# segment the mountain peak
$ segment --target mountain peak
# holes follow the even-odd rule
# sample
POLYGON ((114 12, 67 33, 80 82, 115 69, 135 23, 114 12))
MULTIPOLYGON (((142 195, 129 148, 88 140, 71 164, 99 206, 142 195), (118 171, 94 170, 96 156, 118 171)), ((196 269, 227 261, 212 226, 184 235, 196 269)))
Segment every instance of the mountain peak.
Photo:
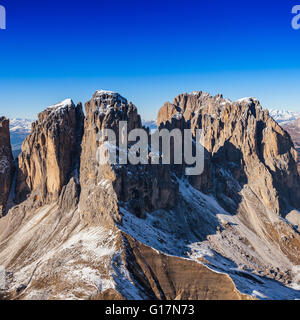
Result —
POLYGON ((242 103, 250 104, 255 103, 259 103, 259 102, 256 98, 252 97, 246 97, 239 99, 235 102, 242 103))
POLYGON ((71 101, 73 100, 69 98, 67 99, 66 99, 54 105, 53 105, 46 107, 46 111, 47 110, 55 111, 56 112, 69 107, 74 105, 73 101, 71 101))
POLYGON ((95 101, 99 100, 105 102, 114 101, 112 100, 117 100, 123 103, 127 103, 127 99, 126 99, 119 94, 119 93, 111 91, 100 89, 102 90, 98 90, 94 93, 93 97, 95 101))

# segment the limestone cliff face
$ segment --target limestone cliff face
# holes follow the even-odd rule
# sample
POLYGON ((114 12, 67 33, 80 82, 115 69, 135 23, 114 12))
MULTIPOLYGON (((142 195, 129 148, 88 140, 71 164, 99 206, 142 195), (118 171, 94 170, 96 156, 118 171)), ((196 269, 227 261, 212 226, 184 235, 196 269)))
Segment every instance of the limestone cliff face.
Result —
POLYGON ((14 167, 12 152, 10 141, 9 124, 9 120, 3 117, 0 117, 0 218, 5 211, 6 204, 9 195, 13 177, 14 167))
POLYGON ((116 93, 107 91, 97 91, 93 96, 91 100, 87 102, 85 106, 86 116, 84 127, 84 134, 82 144, 81 171, 81 182, 84 186, 88 181, 92 181, 95 183, 99 180, 98 176, 101 175, 101 170, 98 170, 98 163, 96 157, 97 151, 100 144, 98 137, 98 134, 105 129, 111 129, 115 132, 118 140, 119 121, 128 121, 128 130, 131 130, 135 128, 141 128, 141 119, 136 108, 132 103, 128 103, 126 99, 116 93))
MULTIPOLYGON (((122 203, 126 203, 137 216, 143 217, 146 210, 153 210, 157 208, 163 208, 172 207, 176 201, 176 191, 178 187, 171 177, 171 172, 167 169, 157 165, 153 167, 145 165, 100 165, 96 157, 98 148, 103 141, 98 141, 98 134, 105 129, 111 129, 116 133, 117 143, 119 142, 119 127, 120 121, 127 121, 128 132, 134 129, 142 128, 141 119, 135 106, 117 93, 100 90, 96 92, 90 101, 85 104, 86 114, 82 146, 81 165, 80 172, 81 192, 80 209, 83 215, 89 217, 93 216, 97 219, 114 220, 120 222, 121 218, 118 207, 122 203)), ((120 139, 124 139, 123 134, 120 139)))
POLYGON ((42 203, 49 199, 57 199, 64 185, 67 184, 71 176, 78 176, 79 157, 84 118, 81 105, 75 106, 72 101, 68 99, 56 105, 49 107, 38 115, 38 120, 32 126, 32 131, 22 145, 22 151, 19 157, 19 163, 16 193, 16 200, 23 201, 30 192, 36 193, 36 200, 42 203))
POLYGON ((298 170, 300 173, 300 118, 295 120, 294 121, 283 124, 282 126, 290 135, 294 143, 296 149, 298 153, 298 170))
POLYGON ((292 207, 300 208, 300 179, 297 172, 296 153, 290 138, 286 133, 269 115, 267 111, 263 110, 259 102, 253 98, 242 99, 233 103, 229 100, 225 100, 221 95, 213 97, 206 93, 200 92, 195 92, 191 95, 183 94, 175 98, 172 104, 168 103, 161 108, 158 115, 158 123, 166 123, 172 115, 179 112, 190 124, 192 130, 202 129, 204 134, 204 146, 209 156, 209 161, 214 164, 214 176, 218 181, 217 185, 209 184, 206 177, 204 185, 196 179, 195 186, 204 191, 211 192, 210 188, 215 188, 215 192, 232 198, 245 184, 249 187, 268 209, 273 210, 279 214, 285 215, 292 207), (225 177, 222 169, 228 169, 233 178, 239 182, 240 186, 233 187, 225 177))

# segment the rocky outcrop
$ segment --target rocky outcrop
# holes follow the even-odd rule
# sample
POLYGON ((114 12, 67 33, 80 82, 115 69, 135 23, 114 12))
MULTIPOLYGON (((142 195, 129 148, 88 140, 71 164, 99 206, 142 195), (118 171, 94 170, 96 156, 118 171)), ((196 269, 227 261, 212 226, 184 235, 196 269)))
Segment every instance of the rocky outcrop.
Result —
POLYGON ((50 107, 38 115, 38 120, 32 124, 32 130, 29 136, 25 140, 22 146, 22 151, 19 157, 19 163, 16 193, 16 198, 18 202, 24 200, 29 193, 35 193, 35 199, 38 203, 42 204, 49 200, 57 199, 64 185, 68 183, 69 179, 73 176, 78 179, 79 158, 81 139, 83 131, 83 115, 81 103, 77 106, 69 99, 50 107))
MULTIPOLYGON (((135 106, 117 93, 102 90, 96 92, 90 101, 85 104, 86 115, 82 148, 80 179, 82 189, 81 194, 80 207, 85 217, 89 217, 94 216, 98 211, 98 218, 108 220, 112 219, 121 223, 121 216, 118 208, 120 203, 128 205, 137 216, 144 217, 147 210, 153 210, 159 208, 171 208, 176 202, 176 191, 178 187, 171 176, 171 172, 167 168, 160 166, 136 165, 100 165, 97 159, 97 151, 99 147, 104 141, 99 140, 99 134, 106 129, 111 129, 116 133, 117 145, 119 145, 119 127, 120 121, 127 121, 128 132, 134 129, 142 128, 141 119, 135 106)), ((127 136, 121 134, 121 139, 127 139, 127 136)))
POLYGON ((183 259, 173 256, 169 256, 157 251, 150 247, 144 245, 133 239, 127 235, 123 235, 126 242, 126 268, 133 274, 134 280, 142 286, 148 299, 171 300, 248 300, 254 298, 240 293, 232 280, 228 275, 214 272, 207 267, 196 262, 183 259), (189 270, 183 274, 184 270, 189 270))
POLYGON ((5 212, 6 204, 9 196, 10 190, 12 183, 14 169, 14 165, 11 146, 10 140, 9 125, 9 120, 3 117, 0 117, 0 187, 1 185, 0 194, 0 218, 5 212))
POLYGON ((300 179, 297 172, 296 153, 290 138, 282 128, 269 116, 268 111, 263 110, 258 100, 251 98, 247 98, 234 102, 224 99, 221 94, 213 97, 206 93, 200 92, 195 92, 189 95, 184 93, 175 98, 172 104, 166 103, 159 112, 158 123, 165 123, 170 120, 169 116, 175 112, 182 114, 186 121, 190 122, 191 130, 202 129, 204 136, 203 144, 209 156, 208 160, 214 164, 214 176, 210 176, 213 182, 217 178, 218 184, 208 183, 206 176, 203 186, 198 180, 194 185, 199 189, 206 192, 214 192, 233 211, 232 201, 235 197, 236 207, 239 203, 238 193, 245 185, 249 186, 254 193, 262 202, 265 207, 284 216, 293 207, 300 208, 300 179), (231 180, 229 184, 229 176, 238 181, 238 185, 231 180), (224 176, 224 168, 228 174, 224 176))
POLYGON ((296 149, 298 153, 298 170, 300 174, 300 118, 293 121, 285 123, 282 126, 290 135, 294 143, 296 149))
POLYGON ((114 92, 104 91, 96 91, 91 100, 87 102, 85 106, 86 116, 84 127, 84 134, 82 144, 81 171, 80 169, 81 176, 80 179, 83 186, 91 182, 96 183, 101 180, 101 175, 105 174, 96 168, 98 168, 98 162, 96 156, 100 143, 98 135, 105 129, 111 129, 115 132, 118 143, 119 137, 119 121, 128 121, 128 131, 137 128, 141 128, 141 119, 136 108, 132 103, 128 103, 126 99, 114 92))

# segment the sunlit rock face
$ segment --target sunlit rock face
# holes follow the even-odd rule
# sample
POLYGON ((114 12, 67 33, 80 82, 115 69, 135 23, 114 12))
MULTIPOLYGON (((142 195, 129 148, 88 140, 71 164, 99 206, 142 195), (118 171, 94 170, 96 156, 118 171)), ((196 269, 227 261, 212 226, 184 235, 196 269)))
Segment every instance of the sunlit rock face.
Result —
POLYGON ((81 105, 75 106, 72 100, 68 99, 47 108, 38 115, 38 120, 32 124, 32 131, 25 140, 22 146, 22 151, 19 157, 19 163, 16 194, 16 198, 19 202, 25 199, 27 195, 33 192, 37 192, 36 199, 42 203, 50 199, 57 199, 63 186, 67 184, 71 176, 78 176, 80 147, 83 128, 83 121, 84 117, 81 105))
MULTIPOLYGON (((219 177, 222 173, 218 174, 221 168, 230 167, 230 172, 240 185, 248 185, 264 206, 284 216, 293 207, 300 207, 300 180, 297 171, 297 154, 290 138, 286 133, 269 115, 268 111, 263 109, 256 98, 246 98, 233 102, 220 95, 212 97, 208 93, 196 92, 191 94, 183 94, 176 97, 172 104, 166 103, 160 110, 158 116, 158 124, 167 122, 177 113, 181 113, 186 121, 190 121, 191 130, 202 129, 204 137, 203 145, 211 157, 211 161, 217 165, 216 173, 219 177)), ((227 184, 227 196, 233 193, 227 184)), ((209 186, 205 178, 205 187, 209 186)), ((201 182, 198 186, 201 190, 201 182)))

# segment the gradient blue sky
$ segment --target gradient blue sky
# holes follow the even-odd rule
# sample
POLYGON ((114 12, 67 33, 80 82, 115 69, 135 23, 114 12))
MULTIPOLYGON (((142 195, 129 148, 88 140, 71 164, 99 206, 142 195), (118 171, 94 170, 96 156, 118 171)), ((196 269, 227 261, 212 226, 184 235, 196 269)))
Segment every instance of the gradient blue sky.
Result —
POLYGON ((76 101, 86 102, 96 89, 105 89, 119 92, 135 104, 145 119, 155 118, 160 106, 180 93, 201 90, 214 94, 221 93, 233 100, 247 96, 256 96, 266 108, 282 108, 300 111, 300 32, 291 28, 291 8, 300 1, 278 0, 243 1, 217 0, 126 0, 120 1, 84 0, 0 0, 0 4, 5 6, 7 11, 7 30, 0 30, 0 114, 5 116, 35 118, 37 113, 47 106, 69 97, 76 101))

